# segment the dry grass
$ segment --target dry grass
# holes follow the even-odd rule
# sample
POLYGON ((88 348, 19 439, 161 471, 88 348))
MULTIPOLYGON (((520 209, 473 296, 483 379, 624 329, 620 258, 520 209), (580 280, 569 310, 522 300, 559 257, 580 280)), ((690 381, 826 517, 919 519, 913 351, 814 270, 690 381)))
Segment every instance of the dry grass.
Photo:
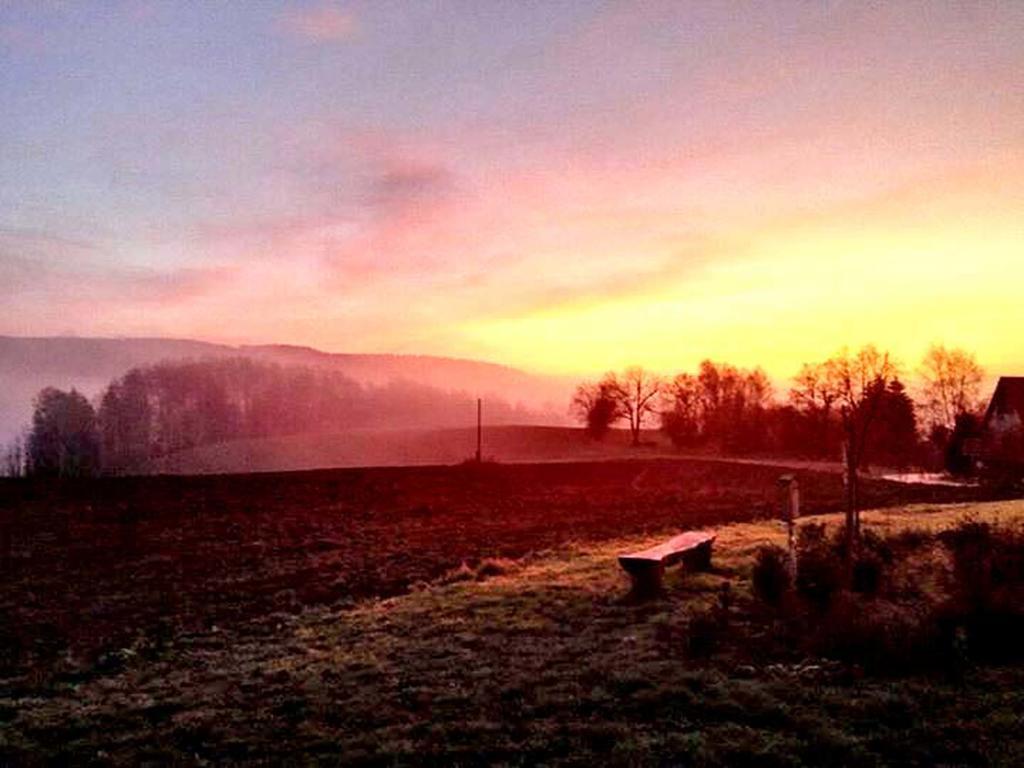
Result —
MULTIPOLYGON (((764 542, 785 543, 781 523, 746 523, 719 527, 713 573, 669 572, 664 600, 635 606, 623 600, 628 584, 614 556, 658 541, 657 537, 630 538, 591 546, 572 546, 514 561, 483 562, 463 579, 444 578, 399 598, 362 602, 349 610, 309 609, 297 615, 274 615, 246 626, 175 637, 158 650, 141 643, 125 652, 122 666, 112 671, 84 670, 33 693, 9 680, 0 699, 0 762, 64 757, 83 762, 323 761, 357 764, 659 764, 742 765, 1015 764, 1024 757, 1020 713, 1024 711, 1024 669, 976 669, 957 684, 925 677, 873 680, 817 659, 758 659, 756 637, 772 631, 749 598, 749 575, 754 553, 764 542), (728 589, 730 633, 744 642, 726 646, 706 660, 687 653, 686 635, 695 617, 719 604, 728 589)), ((865 525, 891 533, 909 529, 939 530, 966 518, 1005 523, 1024 519, 1024 501, 938 507, 922 506, 866 513, 865 525)), ((839 525, 841 515, 814 518, 839 525)))

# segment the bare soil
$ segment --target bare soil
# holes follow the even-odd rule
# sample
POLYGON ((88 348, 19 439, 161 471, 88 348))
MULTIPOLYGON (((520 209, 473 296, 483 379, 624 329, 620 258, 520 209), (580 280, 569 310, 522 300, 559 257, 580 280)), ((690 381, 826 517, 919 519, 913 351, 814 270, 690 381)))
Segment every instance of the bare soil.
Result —
MULTIPOLYGON (((44 486, 16 480, 0 483, 0 567, 0 667, 44 669, 63 657, 91 663, 143 636, 207 629, 321 605, 348 605, 367 598, 399 595, 419 583, 436 580, 465 563, 473 567, 485 558, 514 558, 566 545, 680 530, 773 516, 780 468, 700 460, 650 460, 579 463, 388 468, 222 476, 122 478, 44 486)), ((867 506, 977 499, 979 490, 867 481, 863 497, 867 506)), ((806 513, 834 511, 842 506, 840 477, 811 471, 799 474, 806 513)))
MULTIPOLYGON (((351 607, 323 605, 161 638, 141 638, 95 665, 68 666, 47 678, 21 675, 0 680, 0 765, 411 765, 836 766, 1022 765, 1023 667, 1010 665, 874 676, 849 663, 803 655, 777 632, 777 613, 753 599, 748 587, 756 548, 785 540, 782 527, 772 521, 721 525, 711 572, 668 571, 664 597, 640 603, 623 599, 628 581, 614 560, 617 553, 654 544, 661 534, 568 546, 514 560, 487 560, 475 569, 460 568, 456 576, 387 600, 366 599, 351 607), (709 634, 718 640, 698 654, 694 640, 709 634)), ((865 525, 880 533, 940 531, 963 519, 1010 522, 1024 519, 1024 502, 887 509, 865 515, 865 525)), ((827 524, 840 526, 842 515, 831 515, 827 524)))

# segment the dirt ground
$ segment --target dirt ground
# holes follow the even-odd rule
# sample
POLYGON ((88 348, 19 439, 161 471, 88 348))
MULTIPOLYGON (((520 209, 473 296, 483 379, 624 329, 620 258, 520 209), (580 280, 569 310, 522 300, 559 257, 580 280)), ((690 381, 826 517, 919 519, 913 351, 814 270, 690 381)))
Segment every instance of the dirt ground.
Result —
MULTIPOLYGON (((113 479, 45 487, 14 481, 0 485, 0 545, 8 538, 0 599, 0 666, 43 668, 64 657, 89 664, 143 636, 203 630, 318 605, 348 606, 366 598, 399 595, 417 584, 436 580, 464 563, 472 567, 486 558, 515 558, 563 546, 772 516, 777 501, 776 478, 787 469, 701 460, 652 460, 565 464, 417 467, 222 476, 113 479)), ((863 496, 868 507, 918 501, 956 501, 978 495, 976 490, 867 481, 863 496)), ((842 488, 836 475, 799 472, 806 512, 838 510, 842 488)))
MULTIPOLYGON (((1020 734, 1024 673, 1019 667, 979 668, 954 681, 931 677, 869 678, 819 659, 761 662, 752 638, 771 627, 758 619, 748 589, 753 552, 761 543, 783 541, 781 525, 770 521, 720 526, 712 573, 669 572, 664 599, 638 605, 623 599, 627 583, 614 554, 655 542, 651 534, 567 546, 514 560, 494 560, 389 600, 369 599, 350 607, 322 606, 261 616, 246 623, 138 640, 102 665, 69 670, 44 682, 11 678, 0 692, 0 763, 140 764, 321 763, 353 765, 679 765, 740 766, 1016 765, 1024 755, 1020 734), (695 615, 715 604, 724 588, 731 590, 735 643, 713 659, 691 659, 684 640, 695 615)), ((1004 521, 1024 519, 1024 504, 1012 502, 965 506, 921 506, 868 513, 864 523, 873 530, 940 529, 964 518, 1004 521)))

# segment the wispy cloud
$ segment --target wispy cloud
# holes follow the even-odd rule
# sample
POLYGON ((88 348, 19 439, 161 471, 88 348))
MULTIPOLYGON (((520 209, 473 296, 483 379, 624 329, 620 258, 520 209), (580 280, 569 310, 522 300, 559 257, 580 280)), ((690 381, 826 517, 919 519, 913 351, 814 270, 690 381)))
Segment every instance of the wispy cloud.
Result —
POLYGON ((0 121, 0 136, 11 138, 12 160, 0 169, 4 223, 36 228, 0 230, 0 329, 61 330, 70 319, 91 332, 165 333, 303 342, 334 348, 479 353, 522 364, 604 366, 611 349, 648 363, 689 354, 774 355, 785 374, 793 362, 771 346, 817 356, 867 324, 895 335, 912 300, 949 302, 970 293, 954 329, 963 343, 983 350, 995 313, 1019 236, 1022 102, 1015 98, 1024 11, 941 8, 918 14, 903 6, 719 5, 640 0, 609 4, 496 3, 468 14, 462 4, 352 3, 348 0, 287 0, 269 11, 260 4, 202 4, 185 12, 152 0, 124 0, 134 14, 160 13, 144 25, 124 12, 78 29, 77 19, 20 12, 0 21, 0 47, 29 46, 38 32, 57 55, 12 80, 12 120, 0 121), (131 47, 133 67, 125 66, 120 42, 150 42, 131 47))
POLYGON ((162 269, 148 266, 110 264, 101 244, 80 237, 20 228, 0 227, 0 297, 9 302, 32 296, 41 296, 65 306, 69 304, 103 310, 106 303, 145 305, 187 302, 224 287, 235 273, 235 268, 223 265, 194 267, 176 266, 162 269))
POLYGON ((335 5, 322 5, 317 7, 294 9, 285 12, 280 18, 281 27, 292 35, 313 43, 335 43, 349 40, 356 31, 355 17, 349 12, 335 5))
POLYGON ((447 198, 454 188, 454 174, 448 169, 436 164, 411 162, 399 162, 384 170, 372 182, 367 193, 367 202, 373 206, 390 212, 407 210, 410 206, 416 206, 447 198))

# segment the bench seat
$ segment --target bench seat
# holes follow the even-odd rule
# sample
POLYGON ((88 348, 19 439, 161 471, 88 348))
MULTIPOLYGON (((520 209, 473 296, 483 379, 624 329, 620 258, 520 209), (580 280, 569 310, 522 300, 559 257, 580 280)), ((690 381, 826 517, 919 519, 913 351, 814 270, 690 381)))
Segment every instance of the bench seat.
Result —
POLYGON ((619 555, 620 566, 632 577, 634 594, 650 594, 660 592, 662 579, 665 567, 681 561, 694 570, 706 570, 710 568, 712 546, 716 535, 708 532, 696 531, 681 534, 653 547, 641 551, 619 555))

